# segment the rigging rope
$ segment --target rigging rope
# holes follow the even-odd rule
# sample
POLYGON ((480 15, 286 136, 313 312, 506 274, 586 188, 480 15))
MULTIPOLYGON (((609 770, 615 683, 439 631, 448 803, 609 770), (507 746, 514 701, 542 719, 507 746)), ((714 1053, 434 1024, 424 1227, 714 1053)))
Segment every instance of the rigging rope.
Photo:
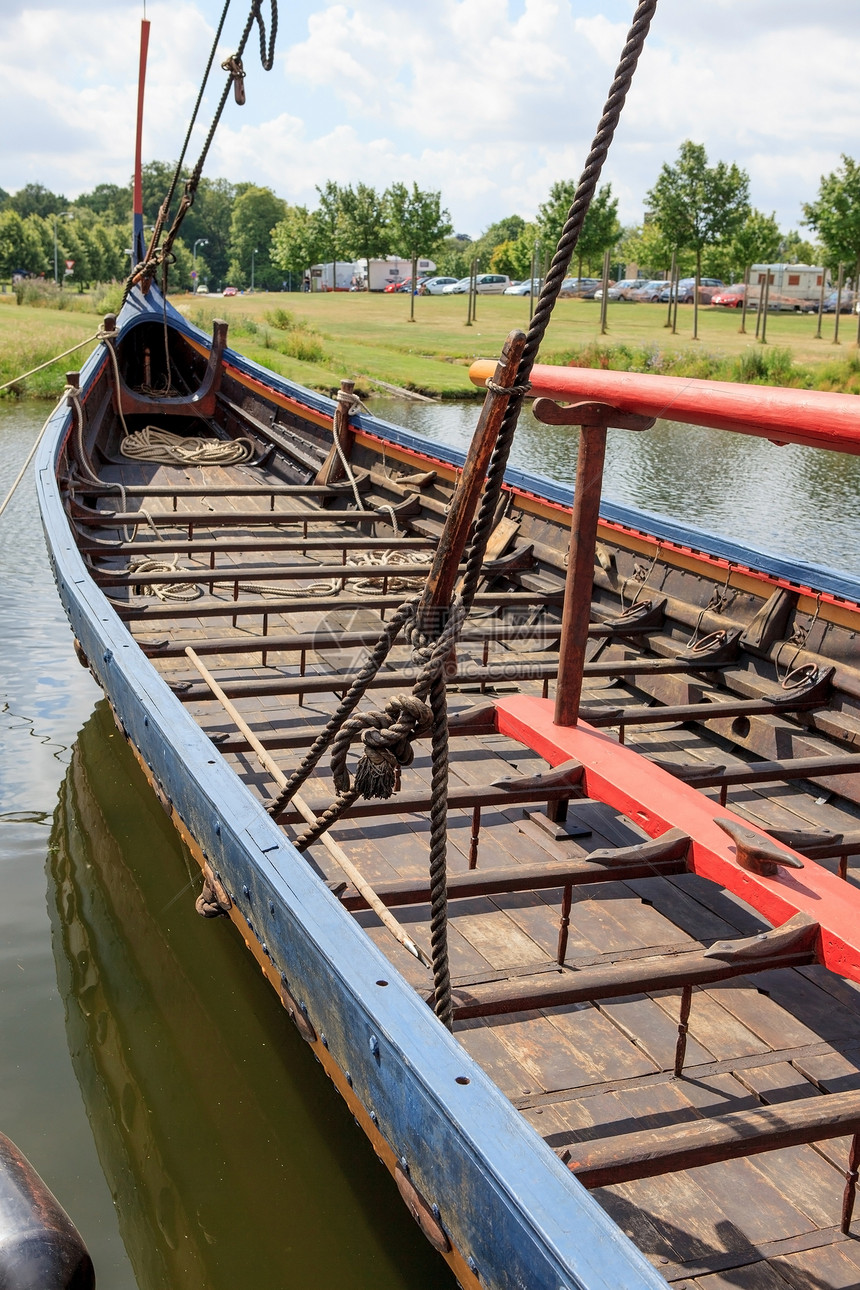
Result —
MULTIPOLYGON (((259 34, 261 63, 265 71, 271 70, 274 62, 274 51, 278 27, 278 0, 269 0, 270 10, 268 45, 266 24, 261 12, 262 0, 252 0, 245 27, 235 54, 222 64, 228 76, 199 157, 185 186, 178 210, 160 248, 158 243, 169 212, 169 202, 162 203, 152 237, 143 262, 134 266, 126 282, 123 295, 123 304, 134 286, 145 279, 152 281, 159 265, 163 265, 163 282, 165 297, 167 266, 172 253, 172 247, 187 212, 193 204, 206 159, 226 104, 231 86, 241 87, 245 76, 241 58, 253 27, 257 23, 259 34)), ((178 178, 178 170, 173 179, 168 196, 171 203, 178 178)), ((244 91, 237 88, 236 96, 238 104, 244 103, 244 91)), ((203 84, 208 76, 212 59, 210 55, 203 84)), ((195 117, 199 106, 199 98, 194 110, 195 117)), ((194 123, 192 119, 189 136, 194 123)), ((226 5, 222 22, 226 14, 226 5)))
POLYGON ((518 367, 514 393, 509 399, 487 475, 487 480, 466 561, 462 597, 468 613, 476 594, 482 566, 524 397, 535 361, 585 220, 643 48, 658 0, 639 0, 610 91, 550 268, 541 291, 529 329, 526 344, 518 367))

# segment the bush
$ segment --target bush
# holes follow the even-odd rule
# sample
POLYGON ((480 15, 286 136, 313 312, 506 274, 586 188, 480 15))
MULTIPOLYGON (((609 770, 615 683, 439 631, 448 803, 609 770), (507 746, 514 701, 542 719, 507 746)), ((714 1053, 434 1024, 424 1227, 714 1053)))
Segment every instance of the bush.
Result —
POLYGON ((289 331, 296 325, 294 315, 282 308, 279 308, 265 315, 267 323, 280 330, 289 331))

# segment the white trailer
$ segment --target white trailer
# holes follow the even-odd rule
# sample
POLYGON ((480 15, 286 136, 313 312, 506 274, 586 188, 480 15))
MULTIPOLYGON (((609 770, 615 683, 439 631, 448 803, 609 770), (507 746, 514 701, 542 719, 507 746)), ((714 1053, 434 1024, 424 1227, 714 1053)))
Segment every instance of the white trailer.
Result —
MULTIPOLYGON (((390 256, 383 259, 372 259, 368 262, 362 259, 357 262, 357 268, 360 275, 367 283, 369 291, 384 291, 386 287, 393 283, 405 282, 411 276, 412 268, 411 259, 394 256, 390 256)), ((418 274, 434 273, 436 266, 434 261, 423 258, 418 260, 418 274)))
POLYGON ((801 264, 755 264, 751 266, 750 283, 750 298, 757 298, 763 291, 765 282, 769 279, 769 296, 804 301, 818 301, 823 281, 827 286, 826 271, 823 267, 801 264))
POLYGON ((310 288, 312 292, 333 291, 349 291, 358 273, 358 267, 355 262, 331 261, 326 263, 314 265, 310 267, 310 288))

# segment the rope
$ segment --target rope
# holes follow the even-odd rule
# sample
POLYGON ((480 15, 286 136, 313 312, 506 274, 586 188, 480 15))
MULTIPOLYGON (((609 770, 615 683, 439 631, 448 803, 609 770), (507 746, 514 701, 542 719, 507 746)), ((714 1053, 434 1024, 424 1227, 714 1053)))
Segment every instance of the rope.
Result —
POLYGON ((225 441, 197 436, 184 437, 148 424, 139 431, 125 437, 120 446, 121 455, 137 461, 188 466, 231 465, 250 460, 255 446, 247 439, 225 441))
MULTIPOLYGON (((187 212, 193 204, 206 159, 226 104, 231 86, 242 84, 245 75, 242 63, 242 55, 255 22, 259 30, 261 64, 266 72, 272 69, 278 25, 278 0, 270 0, 270 23, 268 47, 266 41, 266 26, 261 11, 262 0, 252 0, 245 27, 235 54, 222 64, 228 75, 200 155, 186 184, 176 215, 166 235, 163 245, 159 247, 158 242, 169 212, 169 205, 163 202, 144 262, 134 266, 126 282, 123 295, 123 305, 133 286, 145 278, 152 282, 159 265, 164 266, 163 293, 166 298, 166 283, 167 265, 172 255, 172 247, 187 212)), ((171 202, 178 176, 174 176, 169 193, 171 202)), ((244 91, 240 96, 237 92, 237 102, 244 103, 244 91)), ((205 73, 207 77, 212 58, 205 73)))
MULTIPOLYGON (((345 453, 337 431, 336 416, 332 421, 333 443, 338 457, 351 486, 357 509, 363 509, 359 489, 348 458, 345 453)), ((359 406, 366 411, 366 407, 358 396, 351 392, 339 388, 337 395, 336 402, 346 407, 347 421, 354 406, 359 406)), ((394 528, 397 536, 397 526, 393 511, 388 507, 391 511, 394 528)))
MULTIPOLYGON (((517 372, 515 386, 518 391, 527 384, 593 197, 657 4, 657 0, 638 0, 637 8, 595 136, 549 271, 540 294, 517 372)), ((467 557, 462 596, 467 612, 471 608, 479 582, 484 558, 524 395, 520 391, 509 398, 487 475, 487 480, 467 557)))
POLYGON ((364 694, 369 683, 376 675, 387 657, 402 627, 414 616, 418 598, 414 598, 401 606, 390 619, 360 672, 303 760, 290 777, 280 795, 269 807, 270 814, 276 816, 283 811, 293 795, 307 779, 345 721, 351 714, 364 694))
MULTIPOLYGON (((101 328, 100 331, 53 358, 1 385, 0 392, 10 388, 20 382, 41 371, 73 353, 101 338, 101 328)), ((64 390, 60 403, 68 391, 64 390)))
POLYGON ((60 400, 41 428, 16 478, 0 506, 0 517, 2 515, 12 498, 25 474, 30 463, 34 456, 52 418, 61 405, 63 400, 68 394, 70 387, 67 386, 60 400))

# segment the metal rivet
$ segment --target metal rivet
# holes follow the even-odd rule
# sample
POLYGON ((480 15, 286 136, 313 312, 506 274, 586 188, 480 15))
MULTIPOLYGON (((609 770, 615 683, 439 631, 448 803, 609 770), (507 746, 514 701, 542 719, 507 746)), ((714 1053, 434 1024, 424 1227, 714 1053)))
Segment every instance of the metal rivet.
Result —
POLYGON ((409 1166, 405 1156, 401 1155, 399 1159, 399 1164, 404 1173, 409 1174, 409 1166))
POLYGON ((476 1263, 473 1257, 469 1256, 467 1261, 469 1269, 476 1277, 479 1275, 478 1268, 476 1263))
POLYGON ((215 835, 219 837, 221 836, 221 827, 220 822, 216 822, 214 828, 215 835))
POLYGON ((243 894, 246 898, 250 899, 250 890, 247 885, 243 885, 243 894))
POLYGON ((273 902, 269 902, 269 909, 270 915, 275 916, 275 906, 273 902))
POLYGON ((353 1080, 350 1072, 346 1070, 345 1075, 346 1083, 351 1089, 353 1085, 353 1080))
POLYGON ((144 717, 144 726, 147 728, 149 724, 148 717, 144 717))
POLYGON ((378 1039, 375 1035, 371 1035, 369 1039, 369 1046, 371 1054, 378 1059, 379 1055, 379 1043, 378 1039))
POLYGON ((378 1117, 375 1111, 371 1111, 369 1117, 371 1121, 374 1125, 378 1125, 378 1117))
POLYGON ((320 1040, 324 1048, 328 1049, 328 1043, 327 1038, 324 1032, 320 1032, 320 1040))
POLYGON ((261 945, 261 949, 263 954, 268 957, 268 951, 267 946, 264 941, 261 945))

